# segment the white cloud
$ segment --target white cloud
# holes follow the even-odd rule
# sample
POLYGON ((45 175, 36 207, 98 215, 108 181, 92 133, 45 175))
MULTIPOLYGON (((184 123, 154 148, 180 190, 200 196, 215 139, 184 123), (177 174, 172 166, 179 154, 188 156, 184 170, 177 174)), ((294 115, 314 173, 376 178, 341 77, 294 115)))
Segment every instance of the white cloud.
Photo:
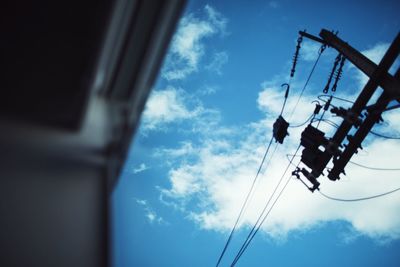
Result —
POLYGON ((205 86, 198 90, 196 93, 201 96, 206 96, 215 94, 219 89, 218 87, 214 86, 206 85, 208 86, 205 86))
POLYGON ((215 27, 220 33, 225 34, 226 34, 226 28, 228 21, 226 17, 225 17, 220 13, 212 7, 210 5, 206 5, 205 8, 204 8, 210 21, 211 21, 211 24, 215 26, 215 27))
MULTIPOLYGON (((380 61, 389 47, 390 43, 381 43, 376 45, 369 49, 360 52, 372 61, 378 65, 380 61)), ((367 82, 369 78, 363 73, 357 69, 357 73, 356 77, 358 81, 359 85, 361 89, 367 82)))
POLYGON ((148 201, 141 199, 135 199, 137 204, 143 207, 143 208, 145 212, 145 216, 147 219, 149 223, 166 224, 168 223, 162 218, 163 217, 157 215, 157 214, 151 207, 148 202, 148 201))
POLYGON ((148 165, 147 167, 145 163, 141 163, 141 164, 132 170, 133 174, 137 174, 146 170, 149 169, 148 165))
MULTIPOLYGON (((283 105, 286 88, 286 86, 281 86, 280 81, 284 80, 280 77, 276 77, 269 81, 262 82, 262 90, 258 93, 257 104, 258 108, 266 114, 266 119, 272 123, 280 113, 283 105)), ((305 121, 311 114, 314 109, 314 105, 310 103, 315 99, 311 96, 305 94, 299 101, 300 84, 296 82, 292 82, 289 92, 289 96, 282 116, 293 125, 299 124, 305 121), (297 105, 296 112, 293 111, 297 105)))
POLYGON ((222 67, 227 63, 229 58, 227 52, 223 51, 221 52, 216 52, 213 57, 211 62, 205 67, 206 69, 214 72, 219 75, 223 74, 222 73, 222 67))
POLYGON ((381 43, 377 44, 371 48, 363 51, 360 52, 367 57, 375 63, 378 64, 389 47, 389 44, 387 43, 381 43))
POLYGON ((178 158, 187 156, 191 155, 194 151, 193 144, 189 141, 184 141, 186 142, 181 142, 181 147, 174 149, 163 148, 157 149, 156 150, 154 154, 155 156, 159 156, 171 158, 178 158))
POLYGON ((300 49, 300 59, 306 61, 314 61, 316 60, 318 56, 318 52, 321 46, 321 44, 314 42, 304 38, 300 49))
MULTIPOLYGON (((390 45, 389 43, 378 43, 370 48, 360 52, 364 55, 378 65, 386 52, 388 49, 390 45)), ((360 88, 364 87, 367 82, 369 78, 363 73, 357 69, 357 73, 356 77, 358 81, 359 85, 360 88)), ((400 63, 400 59, 397 59, 394 63, 389 71, 389 72, 393 74, 398 68, 400 63)), ((355 69, 354 65, 352 68, 355 69)))
POLYGON ((232 129, 228 127, 220 127, 216 128, 220 121, 220 115, 219 111, 214 109, 204 108, 202 102, 194 95, 188 95, 185 91, 171 87, 165 88, 167 89, 153 91, 148 100, 142 117, 141 126, 141 133, 145 135, 150 131, 167 131, 172 124, 181 126, 177 130, 181 133, 196 133, 202 135, 206 135, 210 136, 227 134, 232 132, 232 129))
POLYGON ((148 101, 147 101, 142 120, 143 130, 154 130, 163 127, 167 124, 174 122, 178 122, 183 120, 192 118, 198 115, 201 111, 201 107, 196 107, 190 110, 186 103, 188 100, 183 90, 176 89, 172 87, 168 87, 167 89, 163 90, 157 90, 152 92, 148 101))
POLYGON ((278 114, 281 110, 284 98, 284 93, 286 93, 282 90, 278 90, 281 88, 274 85, 270 86, 269 85, 265 85, 262 91, 259 92, 257 100, 258 108, 263 111, 266 112, 274 114, 278 114))
MULTIPOLYGON (((270 137, 272 125, 280 111, 284 98, 285 88, 280 86, 281 76, 277 77, 262 84, 262 90, 258 93, 257 103, 258 109, 266 114, 264 119, 239 127, 221 125, 220 114, 217 110, 206 109, 197 98, 195 102, 182 90, 170 87, 164 90, 154 91, 147 104, 143 117, 144 129, 153 130, 162 128, 169 124, 184 121, 189 123, 187 130, 199 134, 198 140, 182 141, 176 148, 159 148, 154 152, 154 156, 163 158, 170 168, 167 174, 170 184, 168 188, 159 188, 161 194, 160 199, 163 203, 176 208, 202 228, 225 232, 231 229, 247 192, 251 184, 270 137)), ((311 194, 298 180, 293 180, 278 203, 263 227, 262 232, 278 240, 283 239, 292 231, 304 231, 331 221, 346 221, 352 226, 348 233, 342 234, 345 241, 350 241, 359 236, 366 235, 380 241, 400 238, 400 217, 398 213, 400 206, 400 197, 399 193, 368 201, 349 203, 334 202, 326 199, 317 193, 311 194)), ((185 68, 176 68, 175 78, 184 77, 195 70, 205 50, 200 40, 224 28, 226 23, 218 19, 212 8, 205 6, 209 21, 202 21, 191 15, 181 22, 180 31, 175 38, 175 55, 184 62, 185 68), (177 40, 187 35, 188 39, 177 40)), ((356 198, 384 192, 400 186, 397 172, 379 172, 368 170, 349 164, 346 168, 347 176, 333 183, 324 177, 320 177, 321 189, 324 193, 341 198, 356 198)), ((298 145, 302 128, 289 128, 290 135, 278 149, 268 167, 264 168, 248 210, 240 224, 240 227, 252 226, 288 163, 286 153, 292 153, 298 145)), ((374 138, 368 137, 368 145, 363 145, 368 153, 360 152, 351 159, 364 165, 393 168, 397 165, 399 141, 374 138)), ((304 95, 292 117, 291 112, 296 104, 299 85, 293 80, 289 99, 283 116, 293 124, 300 124, 310 115, 314 108, 311 102, 316 96, 304 95)), ((305 42, 302 48, 302 57, 307 61, 315 60, 320 46, 305 42)), ((382 57, 389 44, 380 44, 362 53, 376 62, 382 57)), ((162 222, 163 220, 143 199, 136 202, 144 207, 149 222, 162 222)), ((386 127, 395 129, 400 127, 400 116, 395 110, 384 115, 387 120, 386 127)), ((320 128, 330 137, 335 129, 321 122, 320 128)), ((354 99, 354 95, 337 95, 345 98, 354 99)), ((212 86, 209 93, 215 92, 212 86)), ((381 126, 379 130, 386 131, 381 126)))
MULTIPOLYGON (((225 232, 231 229, 253 179, 269 139, 272 124, 280 110, 283 100, 284 90, 271 81, 264 84, 257 100, 259 109, 266 113, 266 118, 240 128, 236 128, 236 132, 227 132, 223 135, 204 136, 197 144, 190 142, 182 143, 180 147, 166 151, 173 157, 183 156, 170 170, 168 176, 170 187, 161 189, 164 201, 167 197, 169 203, 176 203, 177 207, 202 228, 225 232), (185 206, 190 198, 192 206, 185 206), (197 207, 193 207, 193 203, 198 203, 197 207)), ((355 237, 357 233, 371 237, 377 240, 388 240, 400 238, 400 217, 398 213, 400 206, 400 193, 364 202, 344 203, 327 200, 317 193, 312 194, 298 181, 293 179, 263 227, 262 232, 278 240, 284 239, 291 231, 302 231, 316 227, 326 222, 339 220, 351 223, 353 230, 344 236, 347 241, 355 237)), ((321 189, 324 193, 341 198, 356 198, 384 192, 400 186, 397 172, 379 172, 368 170, 349 164, 346 168, 347 177, 333 183, 324 177, 320 177, 321 189)), ((298 145, 302 128, 289 128, 290 135, 285 141, 284 145, 279 145, 274 157, 268 167, 263 170, 250 205, 239 227, 252 226, 270 195, 287 164, 286 153, 292 153, 298 145)), ((353 160, 366 165, 392 168, 398 165, 397 160, 399 155, 398 140, 374 139, 369 137, 369 145, 365 146, 368 156, 362 153, 355 155, 353 160)), ((301 101, 291 121, 304 121, 312 111, 311 96, 305 95, 301 101)), ((287 114, 289 114, 298 98, 292 96, 293 100, 288 103, 287 114)), ((325 124, 320 124, 323 130, 332 133, 333 129, 325 124)), ((391 113, 390 121, 400 121, 400 116, 391 113)), ((208 131, 217 132, 220 125, 213 125, 208 131)))
POLYGON ((205 53, 204 43, 203 42, 205 38, 208 38, 218 33, 224 34, 227 22, 227 20, 222 15, 209 5, 206 5, 204 9, 207 18, 202 19, 197 17, 193 14, 189 14, 181 19, 177 32, 173 38, 171 46, 162 74, 163 77, 168 80, 177 80, 186 78, 190 74, 198 70, 198 66, 201 58, 205 53))

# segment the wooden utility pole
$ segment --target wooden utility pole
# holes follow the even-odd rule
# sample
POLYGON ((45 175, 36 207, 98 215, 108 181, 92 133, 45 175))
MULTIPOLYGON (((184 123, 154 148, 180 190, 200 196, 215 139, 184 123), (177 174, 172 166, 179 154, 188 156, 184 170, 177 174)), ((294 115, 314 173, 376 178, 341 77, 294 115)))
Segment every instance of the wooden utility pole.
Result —
POLYGON ((333 157, 333 166, 327 177, 332 180, 340 179, 339 175, 344 172, 345 167, 353 155, 360 148, 362 142, 368 134, 376 122, 381 118, 381 114, 392 100, 400 101, 400 67, 393 77, 388 71, 398 56, 400 51, 400 34, 398 34, 386 52, 378 66, 354 48, 339 38, 332 32, 323 29, 319 34, 321 38, 314 36, 303 31, 299 32, 302 36, 326 45, 335 49, 370 78, 351 108, 347 110, 343 121, 332 138, 329 139, 329 143, 330 149, 327 149, 320 155, 318 167, 314 168, 311 173, 314 178, 319 177, 324 169, 333 157), (378 86, 382 88, 383 92, 374 105, 370 106, 368 113, 364 120, 361 113, 365 108, 378 86), (360 122, 359 127, 353 136, 348 135, 352 127, 356 125, 356 122, 360 122), (339 149, 347 136, 349 143, 342 145, 346 148, 342 151, 339 149), (333 151, 341 151, 338 153, 333 153, 333 151))

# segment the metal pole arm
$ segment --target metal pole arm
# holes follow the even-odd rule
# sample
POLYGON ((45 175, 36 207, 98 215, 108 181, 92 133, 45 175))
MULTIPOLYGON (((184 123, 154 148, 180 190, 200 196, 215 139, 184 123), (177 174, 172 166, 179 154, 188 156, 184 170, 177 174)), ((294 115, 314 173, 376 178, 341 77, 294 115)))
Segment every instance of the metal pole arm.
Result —
MULTIPOLYGON (((320 35, 326 44, 334 48, 343 55, 359 69, 369 77, 374 73, 378 66, 373 62, 361 53, 339 38, 334 34, 328 30, 322 29, 319 35, 320 35)), ((379 85, 391 96, 397 99, 400 97, 400 81, 392 76, 392 75, 386 72, 382 74, 381 80, 379 85)), ((391 53, 391 57, 397 58, 399 54, 400 50, 400 34, 398 34, 392 44, 394 48, 391 53)))
POLYGON ((318 42, 322 44, 326 44, 324 40, 316 36, 310 34, 304 31, 299 31, 299 34, 302 36, 312 40, 318 42))
MULTIPOLYGON (((299 31, 300 35, 309 39, 326 45, 335 49, 343 55, 359 69, 370 78, 378 66, 376 64, 354 48, 347 43, 342 40, 333 33, 325 29, 322 29, 319 35, 323 38, 322 39, 318 37, 308 33, 304 31, 299 31)), ((396 99, 400 102, 400 81, 392 76, 390 73, 383 74, 379 85, 391 96, 396 99)), ((395 58, 399 55, 400 45, 400 34, 398 34, 393 42, 398 49, 392 53, 395 58)))

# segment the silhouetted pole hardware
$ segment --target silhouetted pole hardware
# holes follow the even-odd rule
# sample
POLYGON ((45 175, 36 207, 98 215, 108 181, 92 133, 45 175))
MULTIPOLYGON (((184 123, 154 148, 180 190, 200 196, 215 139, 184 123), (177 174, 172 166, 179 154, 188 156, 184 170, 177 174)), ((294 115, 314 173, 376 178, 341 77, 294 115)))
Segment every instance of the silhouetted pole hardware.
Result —
POLYGON ((332 108, 331 112, 343 118, 342 122, 335 133, 332 138, 326 138, 323 132, 310 125, 303 132, 301 138, 301 144, 304 148, 301 160, 311 171, 298 168, 292 173, 299 178, 300 171, 312 185, 312 187, 306 186, 312 191, 318 188, 319 184, 316 180, 323 172, 330 160, 333 159, 333 167, 328 174, 328 178, 333 181, 340 179, 340 174, 345 173, 344 168, 350 160, 354 153, 357 153, 358 149, 362 148, 361 144, 374 125, 381 120, 381 114, 386 110, 389 103, 394 100, 400 101, 400 69, 398 69, 395 75, 391 75, 388 71, 398 56, 400 51, 400 35, 398 34, 386 52, 378 66, 365 56, 338 37, 335 33, 322 29, 319 38, 303 31, 299 32, 300 36, 310 39, 337 50, 339 53, 324 91, 326 94, 334 72, 339 64, 339 68, 336 72, 336 80, 332 90, 336 89, 337 81, 340 77, 344 61, 346 59, 353 63, 360 70, 370 78, 364 87, 351 108, 345 109, 341 107, 337 108, 332 108), (375 103, 367 108, 366 106, 379 85, 383 90, 383 92, 375 103), (353 126, 357 129, 354 135, 348 135, 353 126), (347 137, 347 144, 342 144, 347 137), (360 113, 365 109, 367 114, 360 113), (319 149, 322 146, 324 150, 319 149))
POLYGON ((273 125, 273 135, 276 141, 282 144, 284 139, 287 135, 289 135, 287 130, 289 126, 289 123, 280 115, 277 119, 273 125))

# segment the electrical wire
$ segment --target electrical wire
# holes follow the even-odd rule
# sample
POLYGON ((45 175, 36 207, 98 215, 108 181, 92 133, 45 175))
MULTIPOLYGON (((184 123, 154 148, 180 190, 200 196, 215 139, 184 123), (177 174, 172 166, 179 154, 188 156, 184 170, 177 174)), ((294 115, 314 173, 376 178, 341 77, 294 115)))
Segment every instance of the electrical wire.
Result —
MULTIPOLYGON (((297 167, 297 165, 291 162, 290 161, 290 154, 286 154, 286 157, 289 162, 289 164, 295 167, 297 167)), ((300 157, 300 156, 301 155, 297 156, 300 157)))
POLYGON ((233 235, 236 229, 240 219, 242 216, 246 207, 251 194, 253 191, 256 182, 260 173, 265 160, 270 148, 273 141, 273 136, 272 136, 265 152, 255 177, 253 180, 252 184, 243 204, 237 218, 228 238, 222 251, 217 262, 216 266, 219 266, 220 263, 231 241, 233 235))
POLYGON ((265 221, 272 210, 279 199, 283 192, 286 188, 291 179, 290 180, 291 175, 287 180, 285 184, 275 200, 272 204, 271 207, 265 215, 261 222, 248 241, 240 252, 235 258, 232 264, 231 263, 231 267, 235 266, 245 251, 248 247, 250 243, 253 239, 254 237, 260 229, 262 225, 265 221))
MULTIPOLYGON (((321 121, 323 118, 327 110, 324 106, 324 108, 323 111, 319 119, 318 118, 318 122, 316 127, 318 130, 321 121)), ((333 94, 331 96, 333 99, 333 94)), ((334 91, 333 93, 335 93, 334 91)))
POLYGON ((289 94, 291 79, 291 77, 289 83, 285 83, 281 85, 283 86, 287 86, 285 93, 284 100, 284 102, 281 109, 279 116, 281 116, 283 113, 284 109, 286 105, 287 99, 289 94))
POLYGON ((396 188, 396 189, 383 193, 367 197, 358 198, 352 199, 345 199, 333 197, 330 196, 325 194, 318 189, 318 192, 323 196, 328 199, 336 201, 347 202, 352 202, 363 201, 368 200, 385 196, 391 194, 395 192, 400 191, 400 188, 396 188))
POLYGON ((301 127, 308 123, 313 118, 314 114, 310 115, 307 119, 307 120, 302 123, 298 125, 294 125, 294 126, 289 125, 289 128, 296 128, 301 127))
MULTIPOLYGON (((242 206, 238 216, 224 247, 219 258, 216 266, 220 266, 219 265, 227 249, 241 217, 242 217, 243 213, 246 208, 249 199, 253 191, 255 183, 262 168, 264 162, 269 150, 272 143, 273 136, 270 141, 261 163, 250 189, 242 206)), ((308 84, 319 60, 323 51, 324 51, 326 46, 324 44, 320 49, 316 60, 313 66, 305 84, 299 96, 296 104, 290 116, 291 119, 308 84)), ((232 266, 234 265, 241 256, 251 241, 261 225, 263 223, 282 193, 288 183, 287 182, 268 212, 264 218, 261 223, 255 231, 253 236, 249 239, 245 241, 243 251, 239 251, 240 253, 237 259, 236 258, 232 266)), ((292 161, 288 165, 278 184, 273 193, 268 201, 255 226, 256 226, 259 221, 264 213, 271 200, 282 181, 286 173, 292 162, 292 161)), ((282 84, 287 86, 284 103, 281 110, 280 115, 283 113, 286 103, 289 91, 291 80, 290 78, 289 84, 282 84)), ((312 120, 312 115, 306 122, 301 125, 295 127, 300 127, 306 123, 310 120, 312 120)), ((300 144, 295 153, 295 155, 300 147, 300 144)), ((255 228, 253 226, 252 232, 255 228)), ((292 79, 293 74, 291 74, 292 79)))
POLYGON ((290 121, 295 111, 296 110, 302 96, 309 82, 316 67, 325 48, 323 50, 322 47, 323 47, 322 45, 318 54, 318 56, 314 64, 306 81, 303 87, 295 105, 289 117, 289 121, 290 121))
POLYGON ((265 215, 265 213, 271 201, 282 182, 288 170, 300 147, 300 145, 299 145, 296 150, 290 162, 287 166, 284 172, 280 178, 279 181, 274 190, 263 209, 257 220, 240 249, 236 255, 231 265, 231 267, 233 267, 238 261, 245 251, 264 222, 265 221, 278 200, 286 187, 290 179, 286 182, 282 189, 279 193, 277 197, 265 215))
POLYGON ((325 119, 321 118, 323 119, 318 119, 313 121, 313 122, 317 121, 321 121, 326 123, 336 128, 340 127, 339 126, 339 125, 332 121, 328 119, 325 119))
POLYGON ((400 168, 384 168, 372 167, 361 164, 351 161, 349 161, 351 164, 367 169, 381 171, 400 171, 400 168))
MULTIPOLYGON (((385 135, 372 131, 369 132, 374 135, 382 138, 396 140, 400 140, 400 137, 394 136, 389 136, 385 135)), ((336 128, 340 127, 339 126, 339 125, 332 121, 328 119, 319 119, 317 120, 313 120, 313 122, 318 121, 322 121, 336 128)))
MULTIPOLYGON (((273 136, 272 136, 259 168, 248 193, 242 206, 238 216, 228 238, 223 249, 217 262, 216 267, 218 267, 227 249, 241 217, 246 207, 251 194, 252 194, 254 187, 256 181, 260 172, 273 140, 273 136)), ((295 67, 297 62, 298 52, 300 48, 300 45, 302 38, 299 38, 295 57, 293 65, 291 72, 289 83, 282 84, 282 86, 287 86, 285 94, 284 100, 281 111, 279 116, 282 116, 286 104, 289 93, 290 86, 292 79, 294 75, 295 67)), ((296 105, 292 112, 292 116, 308 83, 320 58, 322 53, 325 49, 327 45, 322 45, 320 49, 318 54, 319 54, 317 59, 303 88, 296 105)), ((272 159, 273 155, 269 158, 272 159)), ((276 146, 274 151, 275 153, 276 146)))
POLYGON ((370 133, 376 136, 387 139, 400 140, 400 137, 389 136, 385 135, 372 131, 370 131, 370 133))
MULTIPOLYGON (((350 161, 348 162, 354 165, 358 166, 362 168, 373 170, 380 171, 400 171, 400 168, 389 168, 377 167, 373 167, 361 164, 353 161, 350 161)), ((290 161, 290 157, 294 155, 292 154, 286 154, 286 158, 290 161)), ((296 155, 296 157, 301 157, 300 155, 296 155)), ((293 162, 292 165, 294 165, 293 162)))
MULTIPOLYGON (((332 95, 332 96, 332 98, 345 102, 349 103, 354 104, 354 102, 343 98, 337 97, 332 95)), ((322 95, 318 95, 317 98, 322 101, 326 103, 328 101, 322 98, 324 97, 330 97, 331 95, 325 94, 320 94, 322 95)))
MULTIPOLYGON (((370 133, 374 135, 382 138, 396 140, 400 140, 400 137, 396 136, 390 136, 379 133, 376 132, 371 130, 370 133)), ((325 119, 322 118, 322 115, 321 118, 315 121, 319 121, 318 122, 317 128, 321 121, 325 122, 337 128, 339 127, 339 125, 329 120, 325 119)), ((332 96, 333 98, 338 99, 342 101, 345 101, 351 103, 355 103, 352 101, 341 98, 333 96, 332 96)), ((319 94, 318 99, 322 101, 326 102, 328 102, 320 97, 330 96, 328 95, 320 95, 319 94)), ((331 104, 331 106, 335 107, 335 106, 331 104)))

